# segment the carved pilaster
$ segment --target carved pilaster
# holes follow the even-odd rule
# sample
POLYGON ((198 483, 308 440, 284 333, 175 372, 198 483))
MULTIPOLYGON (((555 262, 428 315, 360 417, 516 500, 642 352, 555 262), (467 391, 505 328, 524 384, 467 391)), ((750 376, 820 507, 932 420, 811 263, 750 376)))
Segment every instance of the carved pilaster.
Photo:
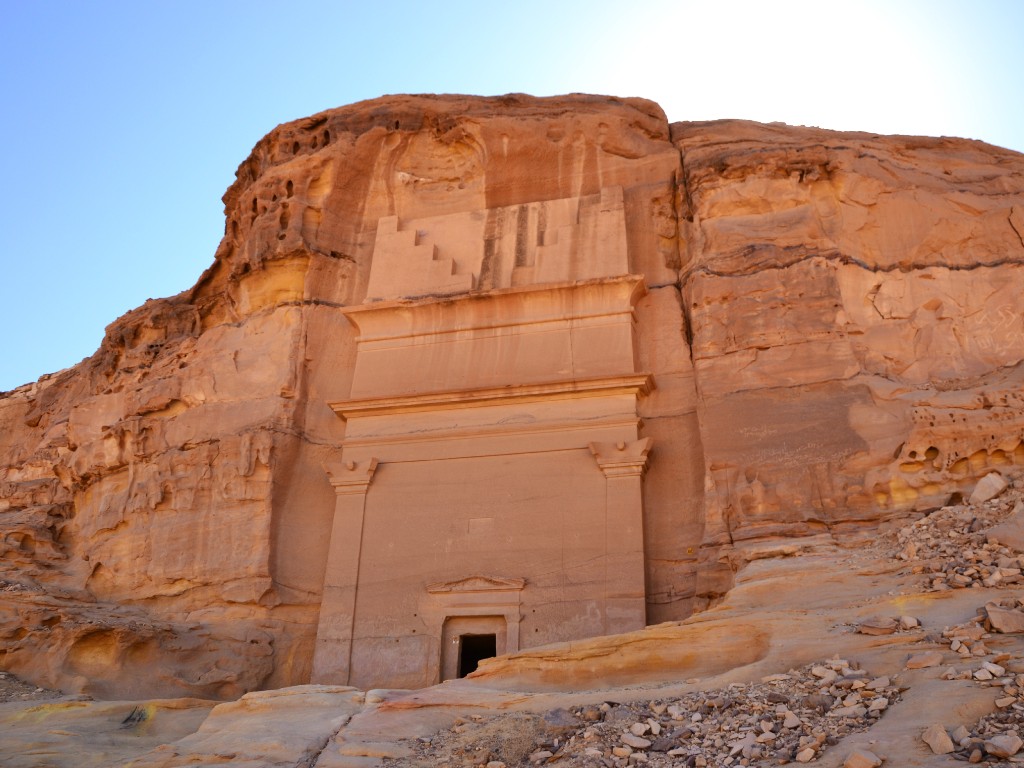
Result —
POLYGON ((644 557, 642 479, 653 442, 652 437, 628 441, 591 443, 589 447, 606 479, 606 524, 607 570, 605 599, 606 607, 606 632, 610 634, 630 630, 646 622, 646 607, 644 590, 644 557))
POLYGON ((358 461, 352 460, 326 464, 325 469, 336 494, 335 512, 328 555, 311 681, 315 683, 348 684, 350 677, 351 653, 363 534, 366 496, 378 463, 376 457, 358 461))
POLYGON ((365 494, 371 482, 378 463, 376 457, 360 461, 351 460, 344 462, 328 463, 324 465, 330 481, 337 494, 365 494))
POLYGON ((648 457, 653 444, 653 438, 644 438, 636 441, 629 441, 591 443, 589 447, 596 460, 599 467, 607 478, 635 476, 642 477, 646 470, 648 457))

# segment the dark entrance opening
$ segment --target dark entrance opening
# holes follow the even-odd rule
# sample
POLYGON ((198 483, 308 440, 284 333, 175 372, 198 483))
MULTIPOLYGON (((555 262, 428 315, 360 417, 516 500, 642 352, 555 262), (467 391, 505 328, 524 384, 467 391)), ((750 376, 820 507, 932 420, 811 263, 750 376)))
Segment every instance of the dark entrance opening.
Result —
POLYGON ((462 678, 476 670, 478 665, 481 660, 496 656, 496 634, 490 634, 476 635, 466 634, 460 636, 460 647, 458 671, 458 677, 462 678))

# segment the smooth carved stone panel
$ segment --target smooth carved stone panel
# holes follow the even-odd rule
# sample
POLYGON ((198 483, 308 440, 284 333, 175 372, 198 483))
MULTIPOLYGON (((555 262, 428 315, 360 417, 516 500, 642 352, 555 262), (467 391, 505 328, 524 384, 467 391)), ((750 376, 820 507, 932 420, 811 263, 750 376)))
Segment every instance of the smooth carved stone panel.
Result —
POLYGON ((376 241, 367 295, 369 299, 409 296, 440 295, 467 292, 473 288, 474 280, 471 274, 457 274, 454 260, 450 258, 438 258, 438 248, 426 234, 420 238, 416 229, 399 231, 397 215, 380 219, 377 230, 376 241))
POLYGON ((563 205, 544 204, 563 214, 553 222, 540 221, 547 227, 539 231, 535 249, 525 248, 524 256, 520 262, 518 242, 516 266, 512 274, 512 285, 539 284, 572 280, 581 280, 625 274, 628 270, 623 194, 622 187, 604 187, 599 195, 554 202, 563 205))
POLYGON ((330 404, 347 425, 340 460, 327 467, 339 496, 318 631, 314 680, 370 687, 420 687, 457 673, 453 651, 462 634, 494 634, 498 651, 637 629, 646 624, 642 484, 651 438, 640 439, 636 400, 651 387, 651 376, 636 373, 633 308, 645 289, 640 277, 623 276, 499 289, 453 298, 379 302, 345 310, 359 331, 351 399, 330 404), (486 571, 507 576, 484 578, 486 571))
POLYGON ((627 245, 623 191, 621 187, 604 187, 599 194, 400 221, 396 215, 379 219, 366 298, 367 302, 404 298, 452 295, 473 291, 620 276, 628 272, 627 245))
POLYGON ((439 665, 451 663, 439 644, 452 617, 505 617, 502 634, 509 650, 543 643, 640 628, 645 622, 641 479, 651 439, 638 439, 637 399, 650 387, 650 376, 635 374, 595 380, 340 402, 332 406, 349 424, 341 461, 327 466, 339 495, 319 629, 314 681, 370 686, 425 686, 446 674, 439 665), (516 576, 488 577, 472 575, 491 571, 516 576), (410 663, 409 654, 419 654, 419 663, 410 663))
POLYGON ((347 420, 346 457, 380 456, 381 460, 420 460, 471 455, 519 453, 536 448, 537 432, 544 432, 545 445, 576 449, 597 441, 615 441, 635 438, 637 398, 648 394, 652 377, 642 374, 558 383, 503 387, 416 397, 390 397, 332 403, 337 413, 347 420))
POLYGON ((347 309, 348 317, 359 327, 359 343, 352 388, 352 398, 415 394, 442 391, 461 391, 472 388, 581 379, 635 372, 633 305, 645 290, 639 278, 630 276, 581 284, 557 284, 541 288, 514 288, 469 296, 459 301, 388 302, 347 309))
MULTIPOLYGON (((362 687, 388 686, 419 687, 439 680, 441 658, 438 594, 427 591, 439 580, 452 582, 480 572, 512 573, 526 581, 521 593, 523 616, 518 628, 522 647, 643 627, 643 562, 620 546, 619 527, 607 528, 607 481, 586 449, 551 451, 540 450, 529 454, 381 464, 368 493, 356 601, 350 684, 362 687)), ((639 497, 630 512, 636 523, 640 521, 639 497)), ((499 608, 492 606, 485 613, 496 614, 499 608)), ((465 614, 449 605, 455 616, 465 614)))

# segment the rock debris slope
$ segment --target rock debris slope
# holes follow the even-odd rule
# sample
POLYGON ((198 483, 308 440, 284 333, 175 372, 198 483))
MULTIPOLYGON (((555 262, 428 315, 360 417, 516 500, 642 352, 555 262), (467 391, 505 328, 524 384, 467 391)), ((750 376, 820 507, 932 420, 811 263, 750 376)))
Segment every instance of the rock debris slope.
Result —
MULTIPOLYGON (((716 605, 748 563, 787 546, 796 551, 872 538, 882 524, 962 501, 989 472, 1016 478, 1024 464, 1024 301, 1024 156, 969 140, 880 136, 734 121, 669 124, 658 106, 645 100, 575 95, 543 99, 511 94, 503 97, 396 96, 350 105, 277 127, 257 144, 224 197, 226 225, 214 262, 189 292, 143 305, 110 325, 99 351, 81 364, 0 396, 0 665, 36 683, 102 697, 195 696, 214 699, 309 682, 336 497, 324 470, 346 432, 328 404, 349 396, 357 334, 342 310, 364 302, 381 219, 441 221, 457 272, 463 242, 483 243, 474 291, 497 288, 504 258, 518 258, 521 237, 509 229, 511 212, 567 198, 605 206, 602 190, 619 188, 629 272, 643 277, 647 292, 635 305, 637 370, 653 374, 653 390, 639 405, 643 436, 655 441, 642 486, 647 623, 677 621, 716 605)), ((778 638, 751 615, 739 657, 665 660, 671 669, 709 663, 708 674, 763 657, 778 638)), ((965 555, 963 565, 928 573, 933 588, 956 587, 990 567, 965 555)))

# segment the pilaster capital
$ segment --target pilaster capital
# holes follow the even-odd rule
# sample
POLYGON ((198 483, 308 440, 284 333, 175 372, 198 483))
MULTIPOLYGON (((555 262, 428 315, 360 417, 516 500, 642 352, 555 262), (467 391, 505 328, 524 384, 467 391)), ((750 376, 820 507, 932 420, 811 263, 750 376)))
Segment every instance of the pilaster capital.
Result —
POLYGON ((375 458, 370 458, 358 461, 352 460, 341 462, 329 462, 324 465, 331 484, 338 495, 349 494, 365 494, 372 479, 379 460, 375 458))
POLYGON ((603 442, 590 443, 589 447, 599 467, 607 478, 636 476, 641 477, 646 470, 648 455, 653 444, 653 438, 648 437, 633 441, 603 442))

